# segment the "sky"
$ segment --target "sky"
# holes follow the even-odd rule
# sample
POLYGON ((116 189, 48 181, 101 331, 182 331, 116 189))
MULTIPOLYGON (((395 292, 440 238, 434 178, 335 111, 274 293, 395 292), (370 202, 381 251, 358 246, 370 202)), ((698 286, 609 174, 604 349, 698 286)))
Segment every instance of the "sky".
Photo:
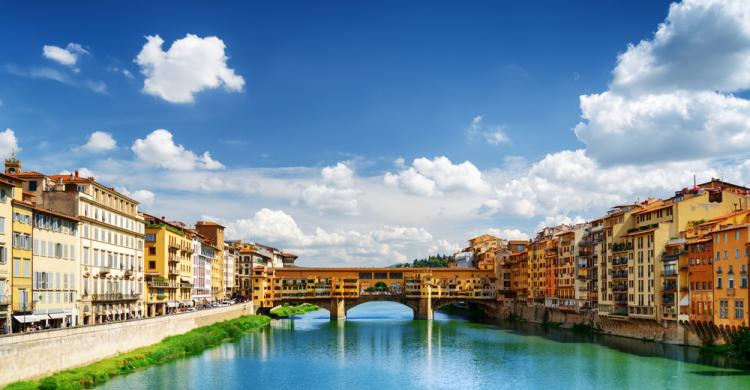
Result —
POLYGON ((490 233, 513 239, 527 239, 543 226, 595 219, 615 204, 665 196, 698 180, 717 177, 740 184, 750 184, 750 100, 750 1, 689 0, 677 3, 645 1, 407 2, 358 2, 208 3, 144 2, 75 4, 0 2, 0 158, 16 152, 25 169, 53 174, 77 170, 140 200, 142 211, 188 223, 211 218, 227 226, 227 237, 272 245, 300 254, 299 265, 342 266, 386 265, 459 249, 473 234, 490 233))

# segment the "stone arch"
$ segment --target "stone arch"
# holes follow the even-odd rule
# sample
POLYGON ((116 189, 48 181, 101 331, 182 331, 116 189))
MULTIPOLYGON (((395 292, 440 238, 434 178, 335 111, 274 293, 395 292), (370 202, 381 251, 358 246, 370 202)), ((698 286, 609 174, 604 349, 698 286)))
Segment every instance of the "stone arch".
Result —
POLYGON ((496 301, 482 300, 463 299, 451 298, 443 299, 434 299, 432 303, 432 309, 436 311, 441 308, 448 305, 464 302, 478 307, 484 312, 486 316, 491 318, 494 317, 497 310, 496 301))
POLYGON ((419 302, 412 300, 406 299, 402 296, 398 295, 374 295, 372 296, 362 296, 356 299, 347 299, 345 302, 345 311, 347 312, 357 306, 371 302, 391 302, 405 306, 411 309, 415 319, 419 308, 419 302))

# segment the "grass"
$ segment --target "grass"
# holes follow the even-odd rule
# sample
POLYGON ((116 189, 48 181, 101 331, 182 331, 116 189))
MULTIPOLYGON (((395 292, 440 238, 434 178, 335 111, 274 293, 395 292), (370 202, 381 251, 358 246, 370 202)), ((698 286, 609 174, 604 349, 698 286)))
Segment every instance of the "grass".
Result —
POLYGON ((198 328, 184 334, 168 337, 156 344, 138 349, 79 368, 64 370, 39 380, 15 382, 6 386, 3 390, 18 390, 37 389, 48 390, 59 389, 69 390, 91 388, 102 384, 114 377, 131 373, 151 366, 165 363, 196 354, 227 341, 238 339, 249 330, 261 328, 271 322, 269 317, 258 315, 249 315, 198 328))
POLYGON ((318 306, 310 304, 303 304, 295 306, 284 304, 283 306, 275 308, 270 311, 271 314, 277 317, 284 317, 284 318, 317 310, 319 309, 318 306))

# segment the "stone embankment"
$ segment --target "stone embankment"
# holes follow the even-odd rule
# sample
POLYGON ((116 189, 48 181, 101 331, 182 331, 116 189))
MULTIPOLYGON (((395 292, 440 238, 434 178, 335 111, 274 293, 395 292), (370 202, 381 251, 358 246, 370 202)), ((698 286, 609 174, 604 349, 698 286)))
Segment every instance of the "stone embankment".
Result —
POLYGON ((254 313, 253 303, 247 303, 161 317, 108 324, 4 336, 0 340, 0 386, 16 381, 41 377, 63 370, 81 366, 142 347, 157 343, 166 337, 185 333, 196 328, 254 313))

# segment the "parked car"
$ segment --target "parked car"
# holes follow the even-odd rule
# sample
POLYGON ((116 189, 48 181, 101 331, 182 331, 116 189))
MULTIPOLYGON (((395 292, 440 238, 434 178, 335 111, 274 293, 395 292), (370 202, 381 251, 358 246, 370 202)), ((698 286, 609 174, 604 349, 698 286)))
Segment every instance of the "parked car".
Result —
POLYGON ((187 312, 194 312, 198 310, 194 307, 190 307, 185 310, 187 312))

